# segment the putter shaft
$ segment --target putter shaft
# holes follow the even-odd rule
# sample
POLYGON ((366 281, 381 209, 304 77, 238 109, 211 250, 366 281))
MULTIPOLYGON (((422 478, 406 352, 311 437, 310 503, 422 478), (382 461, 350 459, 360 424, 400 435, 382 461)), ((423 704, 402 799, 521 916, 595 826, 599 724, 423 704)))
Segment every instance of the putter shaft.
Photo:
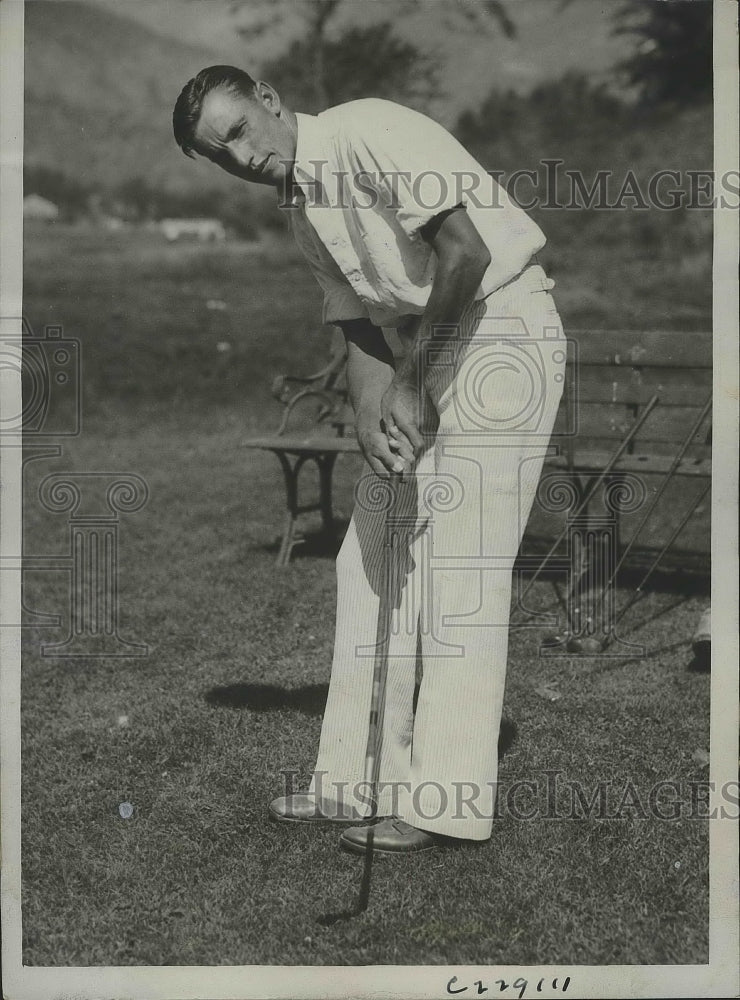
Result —
POLYGON ((370 793, 372 805, 372 816, 377 816, 379 792, 378 786, 387 676, 392 607, 391 595, 393 588, 396 536, 391 529, 396 508, 397 485, 393 480, 389 478, 390 502, 385 514, 385 539, 378 612, 378 619, 369 716, 368 737, 365 761, 365 784, 370 793))

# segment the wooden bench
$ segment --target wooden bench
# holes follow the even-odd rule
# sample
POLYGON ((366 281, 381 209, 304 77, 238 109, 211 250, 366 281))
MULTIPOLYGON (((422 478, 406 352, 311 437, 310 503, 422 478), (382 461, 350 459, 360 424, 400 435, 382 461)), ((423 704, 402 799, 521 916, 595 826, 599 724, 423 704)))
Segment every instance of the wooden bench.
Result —
POLYGON ((321 514, 323 531, 328 541, 334 542, 336 533, 332 500, 332 478, 336 459, 341 454, 361 452, 354 436, 354 421, 348 401, 345 377, 346 355, 343 338, 334 337, 329 364, 309 376, 278 375, 272 385, 272 394, 282 406, 282 418, 274 434, 245 441, 243 447, 270 451, 277 456, 284 475, 286 498, 283 532, 277 558, 278 566, 286 566, 296 545, 304 540, 298 529, 301 515, 317 511, 321 514), (313 462, 318 468, 318 496, 313 499, 302 499, 300 488, 300 473, 307 462, 313 462))
POLYGON ((537 517, 531 519, 518 561, 523 572, 540 572, 545 554, 551 555, 553 538, 566 536, 546 566, 568 578, 567 633, 553 637, 553 650, 570 649, 568 635, 612 640, 615 656, 631 648, 613 633, 616 613, 614 584, 624 579, 624 570, 641 562, 649 571, 656 566, 707 576, 710 566, 709 504, 702 506, 704 489, 711 481, 711 431, 712 339, 709 333, 606 331, 574 331, 569 334, 569 360, 565 389, 552 440, 557 452, 547 459, 538 490, 541 511, 551 486, 562 485, 563 504, 543 548, 533 544, 537 517), (573 486, 573 500, 568 502, 568 487, 573 486))
MULTIPOLYGON (((712 373, 711 334, 679 332, 595 331, 576 330, 568 333, 569 351, 566 384, 546 468, 568 473, 583 497, 654 395, 659 401, 611 470, 609 483, 627 475, 659 475, 667 473, 679 448, 711 393, 712 373)), ((245 441, 244 447, 271 451, 278 457, 285 477, 286 511, 278 564, 285 567, 296 544, 301 540, 296 530, 300 516, 316 510, 322 515, 324 533, 333 538, 335 529, 332 507, 332 474, 337 455, 358 452, 344 378, 345 354, 342 339, 336 339, 329 364, 309 377, 279 376, 273 384, 273 394, 283 407, 282 420, 274 434, 245 441), (309 460, 317 464, 319 475, 318 496, 311 501, 300 498, 300 471, 309 460)), ((696 430, 674 475, 691 479, 711 477, 709 420, 696 430)), ((703 556, 709 557, 708 537, 703 544, 703 556)))
MULTIPOLYGON (((712 397, 712 333, 608 331, 575 331, 569 334, 569 363, 565 389, 552 440, 559 452, 547 461, 548 468, 561 469, 573 477, 583 497, 594 479, 604 468, 654 398, 658 401, 605 479, 606 488, 628 476, 652 479, 647 496, 670 470, 680 479, 711 479, 711 416, 700 419, 712 397), (684 455, 673 470, 680 449, 684 455)), ((620 511, 616 508, 617 546, 621 548, 620 511)), ((710 554, 708 533, 702 541, 702 557, 710 554)))

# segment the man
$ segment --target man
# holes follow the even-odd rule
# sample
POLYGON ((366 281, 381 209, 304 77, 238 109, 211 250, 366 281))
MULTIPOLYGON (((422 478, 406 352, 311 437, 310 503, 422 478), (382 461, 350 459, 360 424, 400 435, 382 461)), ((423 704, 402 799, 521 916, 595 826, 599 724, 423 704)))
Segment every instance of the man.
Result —
POLYGON ((347 377, 359 443, 372 473, 359 483, 353 517, 337 561, 338 595, 334 659, 317 763, 309 791, 277 799, 269 808, 273 820, 301 823, 362 821, 369 809, 364 773, 376 643, 388 641, 388 664, 379 773, 378 824, 345 829, 339 842, 349 850, 400 853, 431 849, 449 841, 483 841, 491 836, 497 767, 497 746, 505 678, 512 568, 535 493, 562 389, 565 354, 562 327, 549 291, 552 286, 533 257, 545 242, 543 234, 453 137, 427 117, 385 100, 358 100, 310 117, 285 108, 274 89, 231 66, 205 69, 184 87, 172 116, 176 140, 185 153, 201 155, 242 180, 274 186, 280 193, 294 235, 324 293, 323 322, 340 326, 347 341, 347 377), (413 701, 418 651, 424 669, 415 711, 413 701), (380 621, 384 586, 391 606, 391 624, 380 621), (393 482, 391 511, 379 493, 386 483, 393 482), (386 545, 389 522, 396 544, 386 545))

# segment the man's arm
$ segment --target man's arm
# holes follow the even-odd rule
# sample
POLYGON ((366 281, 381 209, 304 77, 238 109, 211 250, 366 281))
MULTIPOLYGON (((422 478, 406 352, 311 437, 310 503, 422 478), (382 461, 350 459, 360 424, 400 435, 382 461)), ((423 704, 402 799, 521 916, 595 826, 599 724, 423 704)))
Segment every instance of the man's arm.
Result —
POLYGON ((431 292, 413 344, 384 393, 381 403, 381 414, 391 439, 395 438, 399 431, 409 440, 418 458, 425 445, 419 431, 421 403, 424 385, 424 358, 423 343, 432 336, 433 329, 440 326, 448 329, 436 332, 436 336, 456 336, 456 328, 465 309, 472 301, 491 260, 489 251, 464 209, 460 208, 435 217, 420 233, 433 248, 437 257, 437 266, 431 292))
POLYGON ((382 476, 386 476, 390 473, 402 473, 411 467, 414 455, 407 442, 400 435, 396 449, 399 453, 395 455, 389 446, 388 439, 381 424, 381 400, 391 384, 395 373, 393 356, 383 336, 382 331, 366 318, 339 322, 347 343, 347 380, 350 399, 355 414, 356 432, 363 453, 373 471, 382 476))

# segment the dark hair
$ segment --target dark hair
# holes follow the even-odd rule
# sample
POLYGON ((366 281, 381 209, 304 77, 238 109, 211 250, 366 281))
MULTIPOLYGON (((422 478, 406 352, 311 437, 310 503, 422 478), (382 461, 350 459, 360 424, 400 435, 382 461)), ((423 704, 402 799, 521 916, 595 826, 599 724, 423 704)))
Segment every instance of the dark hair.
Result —
POLYGON ((203 69, 185 85, 176 102, 173 114, 173 128, 175 140, 184 153, 192 158, 193 154, 195 132, 200 118, 205 97, 212 91, 221 87, 229 89, 246 96, 252 96, 255 90, 256 83, 244 70, 228 65, 215 65, 203 69))

